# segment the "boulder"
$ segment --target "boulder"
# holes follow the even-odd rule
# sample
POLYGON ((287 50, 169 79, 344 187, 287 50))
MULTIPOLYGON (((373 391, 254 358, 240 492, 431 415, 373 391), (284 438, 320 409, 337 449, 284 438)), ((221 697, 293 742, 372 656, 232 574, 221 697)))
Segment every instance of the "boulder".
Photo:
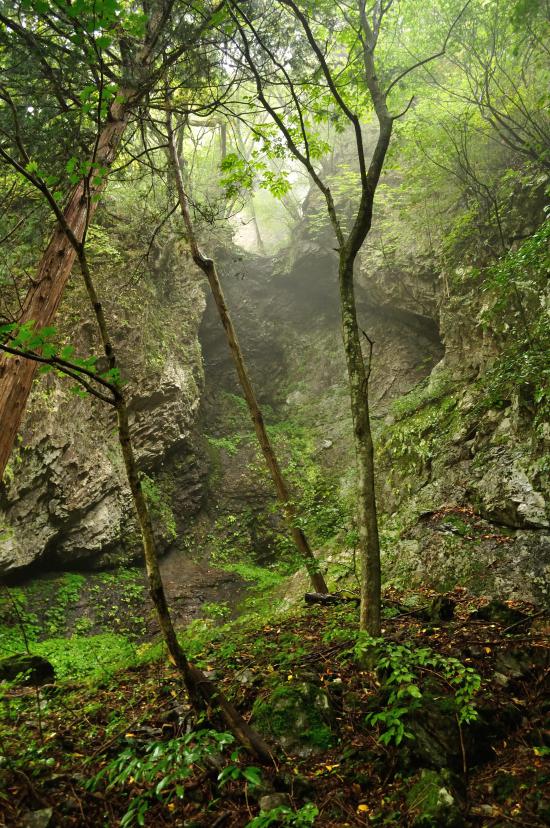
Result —
POLYGON ((0 660, 0 681, 16 682, 22 685, 39 685, 51 683, 55 681, 55 673, 53 665, 46 659, 38 655, 22 654, 17 654, 0 660))
POLYGON ((462 769, 463 761, 459 729, 457 724, 455 707, 453 701, 447 698, 438 698, 426 693, 421 700, 417 709, 408 716, 407 727, 414 737, 409 746, 410 751, 416 765, 435 769, 448 768, 459 773, 462 769))
POLYGON ((511 626, 527 619, 527 615, 519 610, 510 607, 502 601, 494 599, 471 615, 471 618, 500 624, 504 626, 511 626))
POLYGON ((291 808, 291 803, 289 795, 285 793, 273 793, 262 796, 259 802, 261 811, 268 812, 281 807, 291 808))
POLYGON ((309 679, 292 676, 286 683, 278 682, 274 684, 267 698, 259 698, 253 706, 252 723, 263 733, 279 742, 286 752, 304 757, 324 751, 332 744, 332 729, 336 724, 335 715, 329 694, 321 687, 309 679))
POLYGON ((50 807, 30 812, 24 818, 22 824, 22 828, 48 828, 48 826, 52 825, 53 815, 53 809, 50 807))
POLYGON ((464 821, 459 802, 454 792, 452 776, 445 770, 439 771, 423 769, 419 779, 411 788, 407 797, 407 803, 413 815, 413 820, 410 824, 415 828, 462 828, 464 821))

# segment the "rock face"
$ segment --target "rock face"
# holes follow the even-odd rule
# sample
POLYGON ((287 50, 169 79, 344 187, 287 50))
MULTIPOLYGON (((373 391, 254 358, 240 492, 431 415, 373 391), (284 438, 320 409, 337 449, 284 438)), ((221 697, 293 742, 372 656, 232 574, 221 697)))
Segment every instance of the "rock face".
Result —
POLYGON ((14 681, 19 684, 37 686, 55 681, 55 671, 53 666, 47 659, 36 655, 20 654, 0 659, 0 681, 14 681))
MULTIPOLYGON (((446 589, 458 583, 505 598, 544 601, 550 581, 550 499, 543 458, 550 446, 533 425, 533 407, 518 394, 497 409, 478 405, 484 394, 483 378, 503 346, 497 334, 481 321, 487 297, 475 287, 456 289, 462 275, 443 272, 427 241, 396 233, 407 241, 387 256, 376 225, 356 267, 357 300, 360 326, 374 341, 370 394, 377 453, 379 507, 386 525, 382 536, 385 577, 403 584, 422 582, 446 589), (464 521, 463 532, 444 527, 447 515, 464 521)), ((353 452, 346 376, 339 326, 336 258, 330 233, 311 227, 306 216, 290 250, 276 262, 246 257, 225 262, 221 268, 226 294, 262 403, 275 409, 278 417, 307 425, 316 443, 316 461, 329 472, 339 493, 349 500, 353 487, 353 452)), ((270 498, 270 484, 251 470, 250 448, 238 443, 219 457, 220 486, 214 487, 212 498, 221 513, 240 514, 254 501, 263 511, 270 498)), ((232 365, 209 303, 201 330, 206 372, 205 411, 207 432, 219 438, 228 431, 220 415, 225 395, 240 394, 232 365)), ((260 527, 260 547, 269 548, 269 531, 260 527)))
POLYGON ((442 303, 441 319, 446 355, 433 371, 427 384, 387 418, 380 437, 380 496, 396 530, 386 550, 385 562, 387 575, 401 581, 425 582, 443 588, 458 583, 502 597, 547 602, 550 582, 550 488, 544 459, 550 447, 547 434, 535 423, 536 407, 523 399, 520 379, 513 394, 496 408, 484 405, 484 383, 499 347, 496 339, 478 325, 480 299, 472 292, 462 297, 461 312, 454 317, 442 303), (449 515, 455 526, 445 526, 449 515))
MULTIPOLYGON (((20 439, 0 490, 0 572, 11 572, 38 565, 43 568, 102 567, 134 559, 142 553, 116 432, 113 411, 97 400, 69 393, 67 380, 47 374, 35 384, 20 439)), ((183 274, 173 256, 163 260, 162 272, 151 271, 135 296, 110 296, 108 280, 101 286, 108 300, 106 306, 130 400, 130 422, 139 465, 146 477, 144 487, 149 496, 158 534, 164 550, 174 539, 176 528, 185 524, 201 505, 204 464, 197 458, 195 425, 202 386, 202 369, 196 334, 205 303, 199 277, 193 266, 187 264, 183 274)), ((92 323, 79 321, 87 317, 86 300, 77 288, 66 297, 60 311, 60 329, 83 355, 100 352, 92 323)))

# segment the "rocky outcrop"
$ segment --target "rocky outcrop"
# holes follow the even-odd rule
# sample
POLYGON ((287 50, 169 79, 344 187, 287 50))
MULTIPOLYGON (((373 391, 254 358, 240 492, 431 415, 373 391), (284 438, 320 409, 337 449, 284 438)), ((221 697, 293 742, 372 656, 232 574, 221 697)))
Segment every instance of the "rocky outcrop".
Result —
MULTIPOLYGON (((458 268, 452 274, 442 275, 439 305, 445 356, 432 372, 428 383, 414 392, 387 417, 380 442, 381 497, 391 515, 389 524, 395 530, 386 551, 386 571, 389 577, 444 586, 458 583, 505 598, 545 602, 549 599, 550 569, 550 489, 546 459, 550 448, 547 428, 541 421, 535 399, 536 375, 522 372, 522 363, 542 345, 528 341, 517 357, 511 349, 510 321, 517 313, 516 298, 509 309, 501 299, 496 311, 489 315, 490 300, 477 271, 458 268), (456 525, 440 529, 446 515, 454 513, 456 525), (507 381, 495 386, 495 376, 505 376, 507 381), (426 521, 425 514, 437 516, 426 521)), ((537 326, 542 302, 538 302, 536 281, 531 281, 532 305, 523 307, 522 324, 537 326)), ((544 387, 544 372, 538 382, 544 387)))
MULTIPOLYGON (((113 412, 97 400, 69 393, 67 380, 49 374, 36 381, 21 436, 0 489, 0 573, 18 571, 28 567, 54 568, 101 567, 132 560, 142 553, 118 443, 113 412)), ((151 495, 151 505, 162 550, 174 541, 175 532, 200 508, 205 468, 197 454, 195 425, 202 386, 202 368, 196 336, 205 301, 199 279, 192 265, 187 264, 183 274, 173 252, 160 273, 152 268, 134 297, 112 295, 108 281, 103 286, 109 322, 113 325, 121 365, 130 399, 130 422, 140 469, 147 477, 146 491, 151 495)), ((60 331, 84 354, 99 352, 94 326, 87 320, 85 297, 77 289, 66 297, 60 312, 60 331)))
MULTIPOLYGON (((530 389, 522 389, 494 407, 484 403, 484 378, 508 341, 487 323, 488 293, 475 281, 473 268, 443 269, 428 237, 411 239, 403 219, 394 219, 396 243, 389 248, 378 223, 374 228, 356 268, 357 297, 360 325, 375 342, 370 388, 378 458, 378 499, 385 529, 382 534, 385 577, 401 583, 412 581, 448 588, 458 582, 503 597, 538 601, 547 599, 550 579, 550 499, 544 462, 545 448, 543 428, 534 425, 535 404, 521 396, 530 389), (438 521, 425 521, 424 514, 444 514, 463 511, 477 528, 473 534, 440 529, 438 521)), ((306 424, 316 444, 315 460, 329 472, 337 489, 350 503, 353 486, 353 456, 346 376, 339 330, 336 260, 330 232, 309 221, 307 213, 291 247, 274 263, 260 258, 226 262, 222 269, 227 296, 263 402, 275 408, 276 418, 306 424)), ((206 415, 209 432, 220 438, 228 430, 218 418, 221 391, 237 395, 239 391, 221 333, 211 321, 212 308, 208 308, 201 331, 206 367, 206 415)), ((219 509, 242 514, 241 481, 235 487, 224 473, 219 509)), ((227 467, 248 468, 251 462, 236 444, 234 456, 224 458, 227 467)), ((270 498, 264 481, 256 488, 265 504, 270 498)))

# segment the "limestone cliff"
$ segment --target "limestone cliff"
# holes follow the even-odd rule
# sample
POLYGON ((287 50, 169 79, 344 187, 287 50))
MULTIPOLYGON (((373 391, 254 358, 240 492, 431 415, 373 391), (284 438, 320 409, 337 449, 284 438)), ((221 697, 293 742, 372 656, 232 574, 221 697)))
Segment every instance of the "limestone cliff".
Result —
MULTIPOLYGON (((486 311, 492 299, 485 270, 445 267, 426 239, 409 239, 403 226, 404 244, 388 252, 381 243, 378 225, 363 252, 356 277, 360 324, 374 342, 371 390, 378 460, 378 491, 386 581, 426 583, 445 588, 460 583, 507 598, 515 597, 540 601, 547 597, 550 570, 549 497, 547 461, 549 431, 538 420, 531 384, 520 376, 507 378, 507 389, 494 396, 494 371, 506 367, 512 330, 504 319, 509 310, 497 307, 492 322, 486 311)), ((275 408, 277 417, 307 424, 315 438, 311 457, 327 471, 342 497, 348 497, 353 487, 353 455, 345 372, 339 331, 336 262, 329 233, 311 229, 306 217, 291 249, 274 264, 261 259, 227 262, 224 268, 227 296, 263 401, 275 408)), ((210 306, 201 329, 206 368, 207 427, 220 437, 224 429, 219 415, 224 406, 220 392, 238 393, 232 367, 210 306)), ((236 444, 232 453, 220 451, 221 483, 212 493, 218 509, 229 514, 239 511, 239 487, 254 491, 254 475, 243 445, 236 444)), ((535 325, 546 287, 542 279, 528 310, 535 325)), ((265 503, 270 496, 265 481, 255 489, 265 503)), ((529 228, 519 227, 518 236, 528 236, 529 228)), ((305 458, 300 472, 307 477, 305 458)), ((263 539, 269 547, 269 530, 263 539)), ((350 549, 340 559, 348 560, 350 549)))
MULTIPOLYGON (((0 491, 0 571, 7 572, 35 565, 45 568, 99 567, 136 558, 141 550, 111 409, 97 400, 70 392, 68 379, 50 374, 37 379, 28 407, 22 432, 0 491)), ((113 334, 124 379, 129 385, 131 426, 140 467, 163 549, 174 540, 176 529, 185 524, 200 505, 204 470, 195 450, 195 424, 203 380, 197 333, 205 302, 198 272, 172 240, 152 258, 151 264, 116 291, 110 276, 116 266, 118 277, 126 262, 123 237, 118 240, 118 248, 97 271, 98 287, 113 334)), ((94 324, 79 277, 75 275, 61 306, 57 320, 59 336, 76 345, 78 355, 101 354, 94 324)))

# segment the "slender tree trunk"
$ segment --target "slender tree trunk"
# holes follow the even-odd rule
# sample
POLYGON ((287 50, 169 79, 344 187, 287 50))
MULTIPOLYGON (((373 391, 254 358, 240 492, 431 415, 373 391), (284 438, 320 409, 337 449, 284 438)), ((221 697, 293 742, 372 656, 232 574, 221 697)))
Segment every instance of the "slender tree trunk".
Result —
MULTIPOLYGON (((372 222, 374 197, 392 133, 392 122, 384 105, 379 103, 377 111, 379 123, 379 135, 362 189, 362 196, 357 216, 352 230, 347 240, 339 246, 339 279, 342 332, 350 389, 350 398, 358 479, 357 502, 357 514, 361 568, 361 593, 360 628, 376 638, 381 634, 381 563, 375 483, 374 451, 370 419, 369 398, 369 385, 372 351, 371 342, 367 369, 361 345, 361 332, 358 324, 354 282, 354 265, 358 254, 371 228, 372 222)), ((330 211, 333 204, 330 198, 327 202, 330 211)))
POLYGON ((266 256, 266 249, 260 231, 255 207, 253 197, 251 197, 250 202, 250 207, 255 234, 257 248, 261 255, 266 256))
POLYGON ((361 591, 360 628, 375 636, 380 635, 380 591, 381 587, 379 539, 375 487, 374 452, 370 421, 368 385, 370 370, 370 359, 366 370, 361 343, 356 308, 353 273, 353 261, 349 261, 349 255, 345 251, 341 256, 339 272, 342 330, 349 382, 351 408, 358 479, 357 512, 361 567, 361 591))
POLYGON ((284 477, 267 432, 263 416, 249 378, 235 330, 230 317, 214 262, 202 255, 199 251, 194 260, 207 276, 217 309, 225 331, 227 340, 258 440, 284 512, 295 545, 306 566, 315 591, 326 594, 328 590, 324 578, 319 570, 317 561, 302 530, 296 526, 297 515, 284 477))
POLYGON ((168 138, 170 157, 176 181, 179 201, 194 261, 207 277, 218 312, 225 331, 228 344, 259 443, 277 492, 278 497, 283 507, 283 512, 296 547, 305 564, 313 587, 316 591, 324 594, 328 593, 328 589, 316 559, 302 530, 296 526, 297 514, 292 501, 288 487, 268 436, 263 417, 252 386, 233 324, 228 309, 214 262, 203 254, 198 245, 192 222, 173 130, 168 118, 168 138))
MULTIPOLYGON (((220 132, 220 152, 221 162, 223 163, 227 155, 227 123, 224 121, 222 121, 219 126, 220 132)), ((183 130, 182 133, 183 136, 183 130)))
MULTIPOLYGON (((240 742, 244 746, 263 763, 272 764, 272 753, 263 738, 248 725, 236 709, 204 674, 189 662, 178 641, 169 610, 159 565, 157 550, 150 513, 143 491, 132 444, 126 399, 123 393, 119 391, 115 400, 118 436, 124 461, 127 479, 140 529, 150 596, 157 615, 162 636, 166 644, 170 660, 181 674, 193 707, 199 712, 210 706, 219 708, 225 722, 240 742)), ((79 263, 88 294, 97 322, 104 351, 109 361, 110 368, 116 368, 116 359, 104 314, 89 268, 85 252, 81 249, 79 253, 79 263)))
POLYGON ((122 451, 128 481, 141 533, 150 595, 156 612, 163 638, 166 644, 170 659, 182 676, 193 707, 200 712, 208 706, 218 707, 226 724, 235 735, 240 743, 261 761, 268 764, 272 763, 272 754, 267 744, 245 721, 235 708, 206 676, 197 668, 189 662, 178 641, 169 610, 159 565, 150 513, 142 489, 131 441, 126 402, 121 397, 116 405, 119 441, 122 451))

